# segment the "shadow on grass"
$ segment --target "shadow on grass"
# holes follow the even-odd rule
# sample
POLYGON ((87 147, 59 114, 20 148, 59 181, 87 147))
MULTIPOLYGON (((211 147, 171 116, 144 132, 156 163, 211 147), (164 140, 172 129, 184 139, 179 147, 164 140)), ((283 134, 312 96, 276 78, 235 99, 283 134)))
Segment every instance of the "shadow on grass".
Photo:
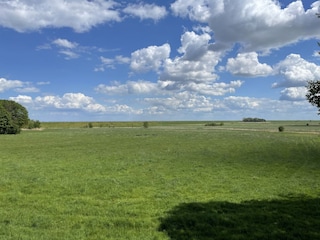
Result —
POLYGON ((222 202, 192 203, 184 203, 177 206, 168 213, 167 217, 161 219, 159 230, 164 232, 168 235, 170 239, 179 240, 236 240, 257 240, 289 239, 310 240, 320 239, 320 198, 313 199, 304 197, 289 197, 283 200, 259 201, 248 201, 237 204, 236 203, 222 202))

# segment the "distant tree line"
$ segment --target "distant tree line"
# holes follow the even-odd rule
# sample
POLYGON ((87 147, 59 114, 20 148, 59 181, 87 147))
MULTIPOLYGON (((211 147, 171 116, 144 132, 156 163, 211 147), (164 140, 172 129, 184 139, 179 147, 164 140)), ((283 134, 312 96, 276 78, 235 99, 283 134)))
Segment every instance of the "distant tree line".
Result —
POLYGON ((243 118, 243 122, 266 122, 266 120, 261 118, 243 118))
POLYGON ((205 126, 222 126, 225 124, 222 122, 218 122, 220 123, 216 122, 212 122, 210 123, 206 123, 205 126))
POLYGON ((21 132, 21 128, 26 127, 30 129, 31 128, 36 128, 40 127, 40 122, 38 121, 30 120, 28 116, 28 112, 27 109, 20 104, 14 101, 8 100, 0 100, 0 134, 17 134, 21 132))

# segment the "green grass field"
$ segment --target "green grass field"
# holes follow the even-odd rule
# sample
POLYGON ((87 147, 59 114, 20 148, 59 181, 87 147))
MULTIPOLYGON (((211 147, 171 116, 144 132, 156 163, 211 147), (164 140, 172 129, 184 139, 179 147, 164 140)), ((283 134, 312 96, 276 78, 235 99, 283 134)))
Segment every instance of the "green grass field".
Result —
POLYGON ((43 131, 24 131, 19 135, 0 135, 0 239, 44 240, 63 239, 180 239, 244 239, 320 239, 320 122, 280 122, 258 123, 224 122, 223 126, 205 127, 205 122, 150 122, 149 127, 145 130, 140 122, 127 123, 93 123, 93 128, 85 128, 87 123, 43 123, 43 131), (285 132, 277 132, 280 125, 285 127, 285 132))

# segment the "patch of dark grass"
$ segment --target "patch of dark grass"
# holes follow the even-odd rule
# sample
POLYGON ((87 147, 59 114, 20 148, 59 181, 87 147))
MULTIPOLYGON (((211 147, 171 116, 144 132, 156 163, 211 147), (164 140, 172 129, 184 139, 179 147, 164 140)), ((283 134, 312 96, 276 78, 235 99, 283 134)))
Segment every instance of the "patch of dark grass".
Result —
POLYGON ((161 219, 159 230, 166 233, 172 240, 185 240, 189 239, 206 240, 212 239, 217 240, 257 240, 277 239, 298 240, 320 239, 320 198, 296 197, 292 196, 284 199, 274 200, 265 200, 261 201, 255 200, 240 203, 222 202, 204 202, 182 203, 171 210, 166 217, 161 219))

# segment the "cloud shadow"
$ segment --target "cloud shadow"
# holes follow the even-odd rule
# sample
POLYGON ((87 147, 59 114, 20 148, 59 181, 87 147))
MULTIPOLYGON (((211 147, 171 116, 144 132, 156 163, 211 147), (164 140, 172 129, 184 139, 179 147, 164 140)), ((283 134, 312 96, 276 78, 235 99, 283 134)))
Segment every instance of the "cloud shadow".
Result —
POLYGON ((175 207, 167 213, 166 217, 160 219, 159 231, 165 232, 171 240, 257 240, 255 239, 264 240, 282 239, 291 240, 311 240, 320 239, 320 198, 310 198, 303 196, 290 196, 279 200, 263 200, 259 201, 255 200, 247 201, 241 203, 219 202, 205 202, 183 203, 175 207))

